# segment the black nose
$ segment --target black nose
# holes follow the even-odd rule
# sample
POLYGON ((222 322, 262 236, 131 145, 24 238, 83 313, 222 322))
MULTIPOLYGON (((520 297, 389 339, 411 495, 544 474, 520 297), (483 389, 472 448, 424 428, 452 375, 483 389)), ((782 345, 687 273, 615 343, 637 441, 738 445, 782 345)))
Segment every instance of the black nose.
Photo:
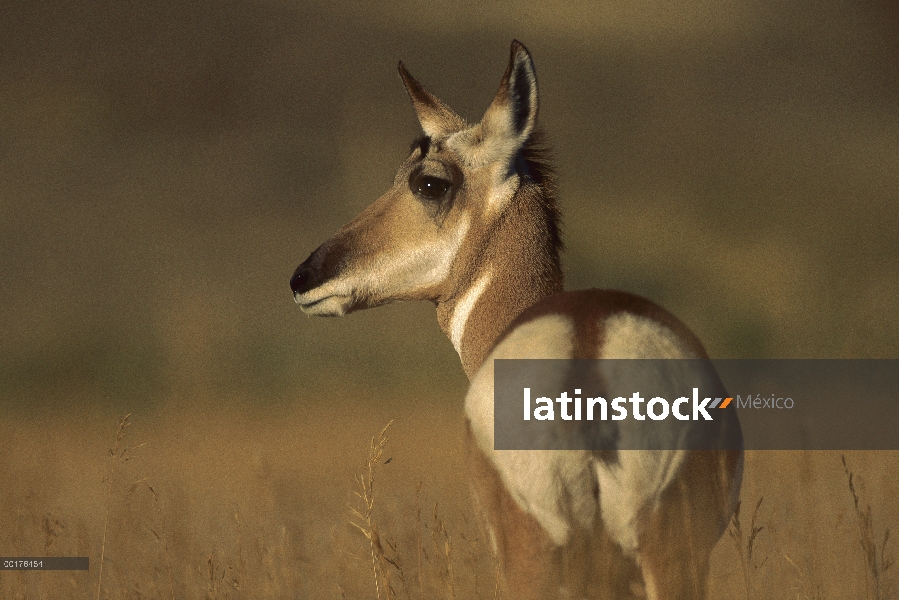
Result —
POLYGON ((294 293, 297 294, 303 293, 313 287, 312 282, 312 270, 308 267, 304 263, 297 268, 290 280, 290 286, 294 293))

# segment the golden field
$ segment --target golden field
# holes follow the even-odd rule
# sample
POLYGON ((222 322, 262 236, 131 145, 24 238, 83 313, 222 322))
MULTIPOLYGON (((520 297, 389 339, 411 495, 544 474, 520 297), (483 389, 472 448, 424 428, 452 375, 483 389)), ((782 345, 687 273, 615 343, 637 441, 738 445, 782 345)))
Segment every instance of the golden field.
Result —
MULTIPOLYGON (((513 37, 525 42, 534 57, 541 91, 540 119, 555 149, 565 230, 568 288, 613 287, 641 293, 667 307, 696 331, 714 358, 899 358, 899 75, 899 14, 891 3, 649 2, 637 9, 621 3, 460 3, 432 6, 269 2, 104 4, 82 0, 63 4, 3 1, 0 23, 0 438, 0 556, 88 555, 90 572, 0 572, 0 598, 375 598, 370 542, 349 522, 371 440, 393 419, 384 453, 376 463, 373 512, 383 552, 376 560, 398 598, 494 598, 495 568, 470 511, 462 444, 465 377, 428 304, 393 305, 335 320, 307 319, 292 303, 288 278, 308 253, 387 188, 418 127, 395 69, 400 58, 421 82, 466 117, 478 119, 498 86, 513 37)), ((722 537, 713 557, 710 598, 896 598, 893 533, 899 525, 899 453, 846 451, 852 486, 839 452, 748 452, 738 535, 722 537)))

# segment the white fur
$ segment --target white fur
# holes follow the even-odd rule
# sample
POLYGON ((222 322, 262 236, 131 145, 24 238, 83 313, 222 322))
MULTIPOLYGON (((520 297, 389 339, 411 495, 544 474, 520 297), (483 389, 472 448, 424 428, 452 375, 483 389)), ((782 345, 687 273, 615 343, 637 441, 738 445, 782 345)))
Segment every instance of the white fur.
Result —
POLYGON ((337 277, 303 294, 295 295, 295 300, 306 314, 343 316, 359 294, 372 293, 384 297, 411 292, 442 283, 448 277, 452 265, 469 229, 471 219, 465 214, 451 233, 430 243, 417 246, 398 245, 374 256, 372 261, 351 267, 337 277))
POLYGON ((467 166, 476 169, 494 163, 499 163, 507 171, 512 158, 517 154, 521 147, 522 140, 517 137, 511 135, 507 128, 494 128, 500 131, 491 130, 482 123, 449 136, 446 143, 448 147, 456 153, 467 166))
POLYGON ((696 354, 685 345, 672 330, 649 318, 623 312, 611 316, 602 324, 605 331, 605 342, 600 350, 602 358, 697 358, 696 354))
MULTIPOLYGON (((506 488, 521 508, 534 516, 557 546, 567 543, 573 527, 591 527, 598 507, 607 531, 626 553, 633 555, 637 549, 644 519, 656 509, 660 498, 678 472, 686 456, 683 450, 623 450, 618 452, 618 462, 605 463, 590 451, 556 451, 494 450, 493 360, 499 358, 571 358, 576 325, 563 315, 548 315, 523 324, 498 345, 475 376, 466 399, 466 411, 476 442, 496 468, 506 488), (598 484, 599 507, 593 492, 598 484)), ((601 324, 605 342, 597 351, 598 358, 690 358, 696 355, 669 329, 644 317, 624 313, 614 315, 601 324)), ((624 420, 619 432, 622 442, 632 443, 648 434, 641 421, 624 420)), ((679 377, 653 380, 649 372, 650 384, 669 387, 674 392, 680 392, 679 377)), ((604 378, 612 390, 616 389, 616 367, 604 364, 604 378)), ((676 422, 670 435, 678 435, 676 422)))
POLYGON ((552 451, 494 450, 494 411, 493 360, 505 358, 567 358, 571 356, 575 332, 573 323, 569 318, 559 315, 549 315, 526 323, 519 327, 497 346, 474 377, 466 399, 466 414, 476 441, 497 469, 505 486, 520 507, 534 516, 556 544, 563 545, 568 539, 573 525, 587 527, 593 522, 596 505, 593 495, 594 477, 590 470, 589 451, 552 451))
POLYGON ((451 235, 441 238, 433 243, 418 247, 406 248, 380 254, 374 264, 368 264, 361 275, 362 281, 359 287, 365 289, 373 289, 384 295, 389 295, 399 291, 422 289, 444 282, 448 276, 452 265, 469 229, 470 221, 466 214, 460 221, 451 235))
POLYGON ((517 175, 503 179, 506 168, 497 168, 494 177, 494 185, 488 198, 485 213, 488 215, 494 215, 502 212, 514 196, 519 187, 520 181, 517 175))
MULTIPOLYGON (((679 470, 686 457, 684 450, 623 450, 618 452, 618 463, 593 462, 600 491, 601 513, 606 529, 628 555, 637 550, 642 521, 657 508, 659 499, 679 470)), ((618 313, 606 319, 602 326, 604 333, 604 343, 598 350, 598 355, 605 359, 696 358, 695 354, 668 328, 652 320, 629 313, 618 313)), ((631 446, 646 447, 652 443, 646 436, 653 435, 657 446, 671 448, 672 439, 682 432, 681 423, 673 420, 665 421, 673 426, 661 432, 657 423, 650 424, 651 432, 643 426, 645 422, 628 419, 620 423, 619 442, 631 446), (665 434, 670 439, 662 440, 657 437, 665 434)), ((602 365, 604 379, 609 387, 607 394, 611 397, 633 393, 632 384, 633 378, 618 374, 622 366, 612 361, 602 365)), ((686 390, 668 377, 662 379, 660 374, 645 373, 643 381, 652 389, 670 389, 669 394, 681 395, 686 390)), ((694 379, 681 379, 686 383, 694 379)))
POLYGON ((489 270, 480 276, 474 285, 466 291, 455 307, 450 322, 450 334, 451 342, 461 358, 462 350, 461 346, 467 322, 471 312, 492 278, 492 271, 489 270))

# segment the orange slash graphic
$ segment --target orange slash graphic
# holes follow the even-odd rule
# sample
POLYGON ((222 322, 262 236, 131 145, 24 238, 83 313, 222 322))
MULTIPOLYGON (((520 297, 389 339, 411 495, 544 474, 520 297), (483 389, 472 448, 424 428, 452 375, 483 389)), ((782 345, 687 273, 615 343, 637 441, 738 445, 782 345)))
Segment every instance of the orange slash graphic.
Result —
POLYGON ((725 399, 719 407, 720 408, 725 408, 728 406, 732 399, 731 397, 727 397, 729 398, 725 398, 725 399))

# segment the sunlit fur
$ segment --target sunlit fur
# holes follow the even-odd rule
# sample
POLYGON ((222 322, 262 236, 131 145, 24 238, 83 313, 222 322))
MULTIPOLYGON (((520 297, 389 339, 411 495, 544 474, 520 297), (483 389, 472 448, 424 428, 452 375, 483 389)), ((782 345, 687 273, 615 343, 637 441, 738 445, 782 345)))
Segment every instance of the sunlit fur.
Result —
MULTIPOLYGON (((519 42, 513 42, 509 63, 493 101, 481 121, 472 126, 426 90, 400 64, 400 73, 425 136, 414 141, 409 156, 397 172, 392 188, 316 250, 296 271, 291 281, 296 301, 307 314, 335 316, 397 300, 425 299, 435 303, 438 321, 457 351, 471 385, 465 401, 468 459, 475 508, 496 554, 506 597, 517 599, 633 597, 634 590, 652 600, 704 598, 709 556, 732 513, 740 490, 742 451, 498 451, 493 448, 493 358, 631 358, 706 357, 701 343, 679 320, 648 300, 623 292, 592 290, 563 293, 562 244, 551 161, 537 126, 537 84, 531 56, 519 42), (419 173, 451 183, 443 198, 424 199, 413 190, 419 173)), ((649 431, 638 425, 622 426, 621 434, 638 440, 649 431)), ((603 377, 611 390, 622 382, 608 362, 603 377)), ((739 436, 739 424, 732 420, 723 425, 722 435, 739 436)))

